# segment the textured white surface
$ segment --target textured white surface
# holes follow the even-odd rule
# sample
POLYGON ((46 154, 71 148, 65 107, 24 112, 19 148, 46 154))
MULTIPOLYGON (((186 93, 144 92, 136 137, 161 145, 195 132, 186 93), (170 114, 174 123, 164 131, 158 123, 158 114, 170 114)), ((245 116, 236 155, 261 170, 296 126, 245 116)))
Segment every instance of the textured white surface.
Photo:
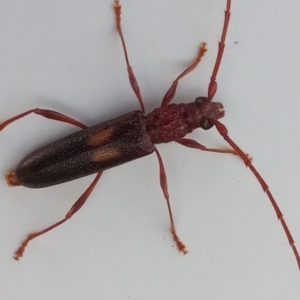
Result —
MULTIPOLYGON (((12 259, 13 253, 21 241, 29 232, 40 229, 60 219, 90 182, 91 177, 47 189, 8 188, 3 178, 0 182, 1 203, 0 216, 0 265, 1 299, 117 299, 244 299, 300 299, 299 271, 295 259, 268 200, 252 175, 238 159, 230 156, 197 152, 174 144, 158 146, 164 160, 178 233, 189 249, 189 254, 183 257, 175 249, 170 235, 167 209, 159 186, 157 161, 154 155, 106 172, 86 205, 72 220, 58 229, 32 242, 20 263, 12 259)), ((27 109, 39 107, 57 110, 90 125, 138 108, 138 104, 129 86, 120 41, 115 32, 111 0, 61 1, 9 1, 0 3, 0 120, 4 120, 27 109)), ((235 142, 254 157, 253 162, 269 185, 283 212, 296 242, 300 248, 300 197, 299 122, 300 92, 299 23, 300 1, 260 1, 232 0, 232 15, 224 57, 218 77, 219 88, 215 100, 223 102, 227 113, 223 121, 235 142)), ((143 1, 123 0, 123 28, 132 65, 135 71, 148 112, 158 106, 162 97, 174 78, 194 59, 200 42, 207 42, 209 50, 201 66, 180 83, 175 102, 188 102, 205 93, 215 58, 223 20, 224 0, 160 0, 143 1)), ((0 168, 2 177, 25 155, 39 146, 75 130, 70 126, 49 121, 38 116, 30 116, 9 127, 0 134, 0 168)), ((208 146, 226 146, 220 136, 213 130, 193 132, 192 137, 208 146)))

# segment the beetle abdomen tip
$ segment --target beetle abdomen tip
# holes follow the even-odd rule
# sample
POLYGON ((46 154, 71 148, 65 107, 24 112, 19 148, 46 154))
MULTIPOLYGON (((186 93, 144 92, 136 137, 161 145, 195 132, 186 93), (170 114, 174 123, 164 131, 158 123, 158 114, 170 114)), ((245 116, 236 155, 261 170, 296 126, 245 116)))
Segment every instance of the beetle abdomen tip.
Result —
POLYGON ((15 171, 9 171, 11 172, 7 172, 5 175, 5 179, 8 185, 9 186, 11 187, 20 185, 17 180, 16 176, 15 171))

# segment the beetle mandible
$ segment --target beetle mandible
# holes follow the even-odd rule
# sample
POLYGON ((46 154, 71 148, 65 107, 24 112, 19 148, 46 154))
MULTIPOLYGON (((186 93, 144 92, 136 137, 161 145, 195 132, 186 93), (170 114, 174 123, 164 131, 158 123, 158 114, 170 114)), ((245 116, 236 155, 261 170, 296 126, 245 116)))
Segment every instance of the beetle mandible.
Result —
POLYGON ((167 203, 171 228, 171 233, 179 251, 186 255, 187 249, 176 233, 169 197, 166 174, 161 156, 155 144, 166 143, 174 141, 184 146, 204 151, 237 155, 241 158, 257 179, 269 199, 282 226, 294 253, 299 268, 300 270, 300 257, 291 234, 285 222, 278 206, 266 183, 253 165, 251 160, 229 136, 226 127, 218 120, 224 117, 224 109, 221 103, 212 101, 217 90, 217 84, 216 79, 225 47, 225 42, 230 16, 231 0, 226 0, 226 5, 224 21, 221 37, 218 46, 218 52, 208 87, 207 96, 198 97, 194 102, 175 104, 171 103, 175 95, 179 80, 194 70, 200 62, 207 50, 206 43, 201 44, 195 60, 175 79, 163 98, 161 106, 146 115, 143 101, 137 81, 130 63, 121 25, 121 5, 118 0, 114 0, 113 5, 116 23, 116 29, 121 41, 127 67, 129 82, 139 102, 140 109, 90 127, 74 119, 55 111, 36 108, 25 112, 7 120, 0 125, 0 131, 4 129, 7 125, 33 112, 46 118, 71 124, 81 128, 81 130, 57 141, 51 143, 31 153, 22 160, 13 171, 7 172, 5 177, 8 185, 13 186, 21 185, 32 188, 39 188, 51 186, 92 174, 97 173, 95 179, 75 203, 63 219, 41 231, 29 234, 15 253, 14 258, 18 261, 22 256, 27 245, 31 240, 57 227, 72 217, 85 203, 105 170, 150 154, 154 152, 158 158, 160 177, 160 184, 167 203), (214 127, 233 149, 220 149, 208 148, 191 139, 185 138, 185 135, 198 128, 207 130, 214 127))

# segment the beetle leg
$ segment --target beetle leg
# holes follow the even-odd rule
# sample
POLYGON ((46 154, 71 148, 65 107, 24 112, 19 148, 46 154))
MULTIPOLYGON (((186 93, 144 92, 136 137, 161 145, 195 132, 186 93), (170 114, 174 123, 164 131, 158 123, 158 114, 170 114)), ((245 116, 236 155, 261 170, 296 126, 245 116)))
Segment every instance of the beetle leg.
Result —
POLYGON ((0 124, 0 131, 4 129, 7 125, 32 113, 34 113, 42 116, 46 118, 71 124, 81 128, 83 129, 87 128, 87 126, 80 122, 72 118, 58 112, 50 110, 36 108, 27 111, 11 118, 0 124))
POLYGON ((204 151, 219 153, 225 153, 229 154, 238 155, 237 152, 231 149, 221 148, 220 149, 216 148, 208 148, 205 146, 199 143, 194 140, 185 138, 182 138, 176 141, 176 142, 182 145, 187 147, 196 149, 204 151))
MULTIPOLYGON (((66 215, 65 218, 41 231, 34 233, 29 234, 25 240, 22 243, 15 253, 14 258, 18 261, 22 256, 26 247, 30 241, 39 236, 57 227, 62 224, 73 216, 83 205, 86 201, 96 185, 100 178, 103 172, 99 172, 91 184, 75 203, 66 215)), ((74 119, 55 111, 36 108, 36 109, 29 110, 12 118, 9 119, 1 124, 0 125, 0 131, 4 129, 7 125, 21 118, 26 116, 31 113, 34 113, 42 116, 46 118, 71 124, 79 127, 83 129, 88 127, 80 122, 74 119)))
MULTIPOLYGON (((240 155, 234 150, 225 148, 208 148, 205 146, 199 143, 194 140, 185 138, 182 138, 176 141, 176 142, 184 146, 191 148, 197 149, 203 151, 218 153, 232 154, 238 156, 240 155)), ((252 158, 249 154, 245 153, 245 154, 249 160, 252 160, 252 158)))
POLYGON ((171 226, 171 232, 174 240, 180 252, 184 254, 188 252, 186 247, 185 246, 180 240, 176 232, 170 203, 168 190, 166 173, 164 167, 162 159, 157 149, 158 148, 154 148, 155 152, 157 156, 159 162, 160 178, 160 183, 165 199, 166 199, 168 208, 171 226))
POLYGON ((66 215, 65 218, 54 224, 40 231, 33 233, 29 234, 25 240, 22 243, 15 253, 14 257, 17 261, 18 260, 22 257, 26 247, 30 241, 34 239, 39 236, 43 235, 44 233, 48 232, 62 224, 71 218, 84 204, 92 192, 99 180, 103 172, 99 172, 91 184, 75 203, 66 215))
POLYGON ((116 24, 116 28, 121 40, 126 62, 128 75, 131 86, 140 104, 143 114, 145 114, 145 110, 144 105, 138 84, 135 76, 131 66, 130 65, 129 59, 128 55, 125 41, 122 30, 121 23, 121 6, 120 1, 116 0, 114 2, 114 8, 116 24))
POLYGON ((185 76, 189 73, 193 71, 201 61, 202 58, 205 54, 207 50, 206 44, 204 43, 202 43, 199 48, 198 54, 196 58, 193 63, 180 74, 173 82, 171 86, 166 93, 162 101, 161 107, 166 106, 171 102, 175 95, 177 87, 179 80, 185 76))

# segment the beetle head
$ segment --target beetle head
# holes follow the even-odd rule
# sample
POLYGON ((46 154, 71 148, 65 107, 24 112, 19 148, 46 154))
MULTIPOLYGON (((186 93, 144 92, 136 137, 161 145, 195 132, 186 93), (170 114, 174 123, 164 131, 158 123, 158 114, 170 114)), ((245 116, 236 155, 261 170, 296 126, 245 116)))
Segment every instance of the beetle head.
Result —
POLYGON ((225 113, 222 103, 209 101, 207 97, 197 97, 194 102, 188 104, 187 111, 189 119, 191 123, 191 127, 194 129, 201 127, 202 129, 207 130, 214 126, 214 121, 224 117, 225 113))

